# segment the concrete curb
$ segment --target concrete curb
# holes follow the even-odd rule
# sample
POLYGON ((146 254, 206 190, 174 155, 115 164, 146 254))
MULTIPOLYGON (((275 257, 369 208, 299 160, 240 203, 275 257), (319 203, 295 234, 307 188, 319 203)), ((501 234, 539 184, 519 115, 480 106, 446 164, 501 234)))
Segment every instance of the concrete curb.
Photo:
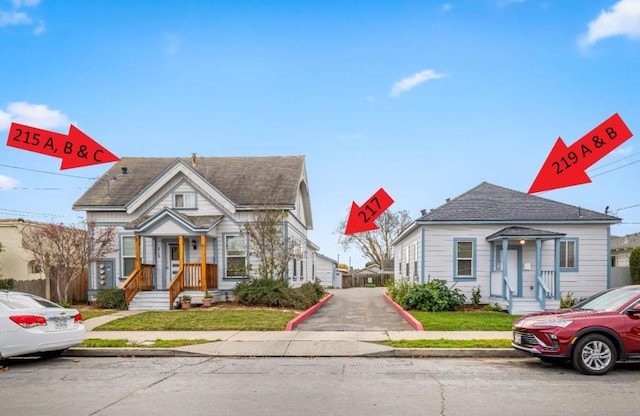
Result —
POLYGON ((285 331, 292 331, 295 327, 301 323, 314 313, 321 307, 325 304, 333 297, 334 293, 330 293, 319 301, 319 302, 303 312, 288 322, 285 328, 285 331))
POLYGON ((419 321, 406 311, 399 305, 395 302, 385 292, 384 297, 408 323, 418 331, 424 331, 423 325, 419 321))
MULTIPOLYGON (((393 350, 359 354, 341 354, 337 355, 325 354, 315 354, 306 356, 311 358, 334 357, 352 357, 356 356, 370 358, 501 358, 505 359, 522 358, 531 358, 515 350, 507 348, 467 348, 463 349, 445 348, 394 348, 393 350)), ((280 358, 302 357, 303 355, 280 354, 276 353, 263 354, 221 354, 185 351, 167 348, 71 348, 64 353, 63 357, 110 357, 114 358, 121 357, 202 357, 235 358, 275 357, 280 358)))

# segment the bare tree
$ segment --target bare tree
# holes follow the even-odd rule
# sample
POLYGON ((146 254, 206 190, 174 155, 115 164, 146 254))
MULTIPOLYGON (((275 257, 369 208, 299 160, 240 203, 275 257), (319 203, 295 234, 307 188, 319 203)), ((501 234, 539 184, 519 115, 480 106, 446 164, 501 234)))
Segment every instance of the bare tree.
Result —
POLYGON ((346 225, 347 219, 344 219, 337 227, 336 232, 340 234, 339 242, 345 251, 353 246, 358 248, 364 256, 382 268, 384 262, 393 259, 393 252, 391 244, 392 240, 398 236, 401 231, 411 223, 411 218, 408 211, 404 210, 394 212, 386 209, 378 218, 375 222, 379 229, 370 231, 345 235, 344 232, 346 225))
POLYGON ((46 277, 55 283, 57 296, 60 302, 68 302, 68 292, 71 285, 87 269, 88 265, 103 258, 107 254, 113 251, 112 243, 117 231, 112 227, 97 227, 91 222, 83 222, 75 227, 62 224, 31 223, 22 230, 22 244, 24 248, 32 252, 37 263, 41 267, 46 277))
POLYGON ((286 210, 275 208, 263 209, 255 208, 255 221, 251 223, 246 224, 244 228, 250 239, 250 243, 251 255, 255 257, 259 260, 258 270, 257 270, 259 277, 275 280, 283 280, 286 272, 289 261, 295 258, 296 254, 296 243, 291 239, 285 240, 284 226, 287 215, 286 210))

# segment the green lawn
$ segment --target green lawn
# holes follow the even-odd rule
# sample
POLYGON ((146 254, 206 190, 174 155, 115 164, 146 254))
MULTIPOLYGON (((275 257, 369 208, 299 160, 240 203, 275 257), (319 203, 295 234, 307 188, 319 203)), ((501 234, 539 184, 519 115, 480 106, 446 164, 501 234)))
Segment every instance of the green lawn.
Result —
POLYGON ((439 339, 437 340, 399 340, 395 341, 391 340, 385 341, 384 344, 395 348, 511 348, 511 339, 482 339, 460 340, 439 339))
POLYGON ((295 312, 270 309, 220 309, 220 310, 152 311, 120 318, 97 327, 95 330, 110 331, 168 330, 201 331, 230 330, 284 330, 287 323, 297 315, 295 312))
POLYGON ((88 309, 86 310, 79 310, 83 318, 83 320, 85 320, 101 316, 108 315, 112 314, 116 312, 116 310, 112 310, 88 309))
POLYGON ((423 326, 425 331, 510 331, 512 328, 512 323, 519 317, 502 312, 428 312, 412 311, 410 312, 423 326))

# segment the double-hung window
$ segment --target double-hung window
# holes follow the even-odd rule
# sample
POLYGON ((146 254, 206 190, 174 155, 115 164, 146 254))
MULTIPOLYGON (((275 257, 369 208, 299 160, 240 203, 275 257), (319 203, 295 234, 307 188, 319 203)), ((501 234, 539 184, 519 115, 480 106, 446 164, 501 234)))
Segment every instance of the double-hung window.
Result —
POLYGON ((135 255, 135 236, 123 236, 122 239, 121 251, 122 267, 122 278, 125 279, 134 271, 136 262, 135 255))
POLYGON ((246 249, 245 238, 242 236, 226 236, 225 239, 226 263, 226 277, 246 277, 246 249))
POLYGON ((454 278, 463 279, 475 279, 475 253, 476 249, 475 245, 476 243, 475 239, 454 239, 454 278))
POLYGON ((577 239, 564 239, 560 241, 560 267, 561 271, 578 271, 578 244, 577 239))

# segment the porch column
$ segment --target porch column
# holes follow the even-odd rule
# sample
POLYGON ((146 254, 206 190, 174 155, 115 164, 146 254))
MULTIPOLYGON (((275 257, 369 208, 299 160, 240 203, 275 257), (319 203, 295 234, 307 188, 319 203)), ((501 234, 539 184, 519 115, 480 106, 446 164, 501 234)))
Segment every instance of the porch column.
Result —
POLYGON ((141 267, 141 236, 139 235, 135 235, 135 269, 140 269, 141 267))
POLYGON ((180 234, 179 239, 179 270, 182 270, 184 267, 184 236, 180 234))
POLYGON ((554 295, 555 300, 560 300, 560 239, 556 238, 554 241, 554 268, 555 290, 555 297, 554 295))
POLYGON ((506 282, 508 281, 508 239, 503 237, 502 242, 502 289, 503 287, 502 295, 503 299, 506 299, 506 290, 509 289, 506 282))
POLYGON ((537 289, 540 281, 542 281, 541 271, 541 250, 542 240, 539 238, 537 238, 536 241, 536 293, 538 293, 537 289))
POLYGON ((201 283, 203 292, 206 292, 208 288, 207 280, 207 276, 206 247, 206 236, 202 234, 200 238, 201 254, 201 283))

